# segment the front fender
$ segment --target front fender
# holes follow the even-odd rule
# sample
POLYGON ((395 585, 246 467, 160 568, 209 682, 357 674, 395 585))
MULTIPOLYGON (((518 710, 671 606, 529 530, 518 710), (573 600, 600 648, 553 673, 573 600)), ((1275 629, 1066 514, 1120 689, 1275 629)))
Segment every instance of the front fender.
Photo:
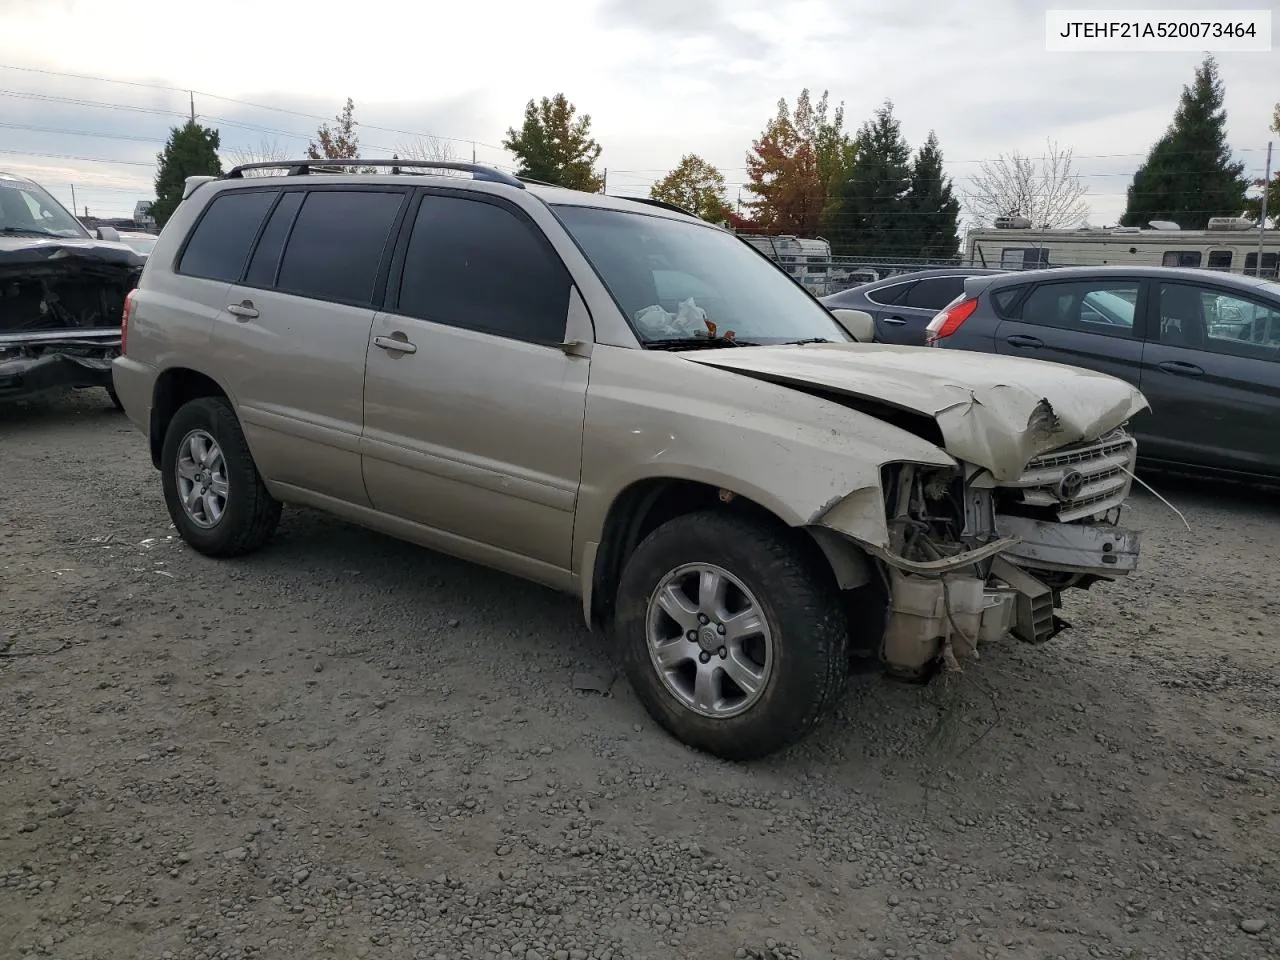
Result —
MULTIPOLYGON (((593 354, 585 423, 582 477, 573 555, 581 559, 589 546, 600 542, 611 505, 622 492, 639 481, 662 478, 694 481, 726 489, 755 502, 792 527, 823 525, 864 543, 885 545, 888 538, 880 481, 882 466, 900 460, 952 469, 958 464, 947 452, 911 433, 830 400, 726 370, 693 363, 678 354, 599 346, 593 354)), ((587 581, 590 575, 579 564, 577 572, 587 581)))

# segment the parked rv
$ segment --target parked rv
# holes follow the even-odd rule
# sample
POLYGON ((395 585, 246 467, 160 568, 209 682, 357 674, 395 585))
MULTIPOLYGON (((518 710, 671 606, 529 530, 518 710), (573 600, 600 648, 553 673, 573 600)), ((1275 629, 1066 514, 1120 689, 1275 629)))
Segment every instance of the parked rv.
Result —
POLYGON ((794 279, 816 296, 823 296, 844 288, 848 284, 837 279, 832 267, 832 255, 830 243, 822 238, 800 238, 793 235, 773 236, 747 236, 742 238, 780 265, 794 279))
POLYGON ((966 239, 965 264, 972 266, 1013 270, 1037 267, 1123 265, 1204 268, 1275 279, 1280 258, 1280 230, 1264 231, 1260 267, 1258 224, 1244 217, 1211 217, 1205 230, 1182 230, 1172 222, 1154 221, 1148 228, 1122 227, 1059 229, 1034 229, 1026 218, 998 218, 992 228, 970 230, 966 239))

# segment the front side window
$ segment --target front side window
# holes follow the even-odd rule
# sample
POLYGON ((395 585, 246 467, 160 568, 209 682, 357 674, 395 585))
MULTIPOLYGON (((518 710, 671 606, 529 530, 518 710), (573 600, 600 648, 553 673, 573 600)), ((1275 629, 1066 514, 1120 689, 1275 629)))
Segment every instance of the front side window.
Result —
POLYGON ((372 305, 376 280, 397 215, 406 195, 401 192, 379 192, 359 190, 315 190, 308 193, 297 216, 280 264, 276 288, 281 291, 311 298, 361 306, 372 305))
POLYGON ((717 338, 730 334, 743 343, 772 344, 814 339, 846 342, 850 339, 827 310, 809 296, 804 289, 730 233, 717 228, 647 214, 571 205, 554 205, 553 210, 605 284, 642 342, 647 345, 677 344, 683 346, 699 341, 717 343, 708 336, 713 324, 717 338), (698 295, 680 296, 688 290, 698 290, 698 295))
POLYGON ((30 182, 0 178, 0 234, 21 235, 42 235, 82 239, 91 237, 88 230, 44 189, 30 182))
POLYGON ((422 198, 406 253, 396 312, 428 321, 531 342, 558 343, 564 341, 571 281, 566 267, 532 226, 502 205, 452 196, 427 195, 422 198))
POLYGON ((216 195, 204 212, 187 242, 178 267, 178 273, 188 276, 225 282, 238 282, 246 264, 252 244, 261 224, 277 195, 277 191, 249 191, 233 190, 216 195))
POLYGON ((1024 322, 1058 328, 1125 338, 1132 336, 1139 285, 1137 281, 1121 280, 1100 280, 1045 283, 1037 286, 1022 304, 1020 315, 1024 322))
POLYGON ((1280 361, 1280 303, 1270 303, 1216 289, 1173 283, 1161 283, 1159 299, 1159 334, 1161 343, 1235 357, 1280 361))

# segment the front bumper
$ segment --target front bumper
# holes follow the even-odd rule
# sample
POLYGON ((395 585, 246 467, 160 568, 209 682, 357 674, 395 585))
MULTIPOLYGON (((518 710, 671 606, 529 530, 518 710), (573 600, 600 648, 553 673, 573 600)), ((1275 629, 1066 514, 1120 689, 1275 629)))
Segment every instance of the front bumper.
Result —
POLYGON ((120 347, 120 330, 58 330, 0 334, 0 400, 27 397, 54 390, 95 387, 110 387, 112 383, 111 364, 120 347))
POLYGON ((984 643, 1012 636, 1027 643, 1045 643, 1067 626, 1057 615, 1063 590, 1126 576, 1138 568, 1141 534, 1112 524, 1129 493, 1137 446, 1119 429, 1098 440, 1065 447, 1033 459, 1021 476, 1012 482, 968 486, 964 498, 964 543, 931 542, 935 559, 912 559, 883 550, 870 551, 888 566, 889 607, 880 656, 891 670, 906 675, 919 675, 940 659, 953 665, 984 643))

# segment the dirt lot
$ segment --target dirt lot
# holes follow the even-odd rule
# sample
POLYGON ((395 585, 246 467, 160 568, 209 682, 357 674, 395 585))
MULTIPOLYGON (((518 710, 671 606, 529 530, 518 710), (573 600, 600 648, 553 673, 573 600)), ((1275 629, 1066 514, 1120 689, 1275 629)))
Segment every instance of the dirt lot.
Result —
POLYGON ((609 680, 609 650, 583 628, 573 600, 307 512, 288 511, 277 540, 257 557, 229 564, 205 560, 174 541, 142 440, 96 391, 0 414, 0 956, 78 958, 708 958, 1280 958, 1280 627, 1280 507, 1275 496, 1166 484, 1193 530, 1149 496, 1136 496, 1129 522, 1147 531, 1141 574, 1069 602, 1073 630, 1045 647, 1001 646, 953 684, 925 689, 857 676, 841 714, 802 748, 758 766, 732 766, 697 756, 654 729, 621 679, 605 695, 573 689, 609 680))

